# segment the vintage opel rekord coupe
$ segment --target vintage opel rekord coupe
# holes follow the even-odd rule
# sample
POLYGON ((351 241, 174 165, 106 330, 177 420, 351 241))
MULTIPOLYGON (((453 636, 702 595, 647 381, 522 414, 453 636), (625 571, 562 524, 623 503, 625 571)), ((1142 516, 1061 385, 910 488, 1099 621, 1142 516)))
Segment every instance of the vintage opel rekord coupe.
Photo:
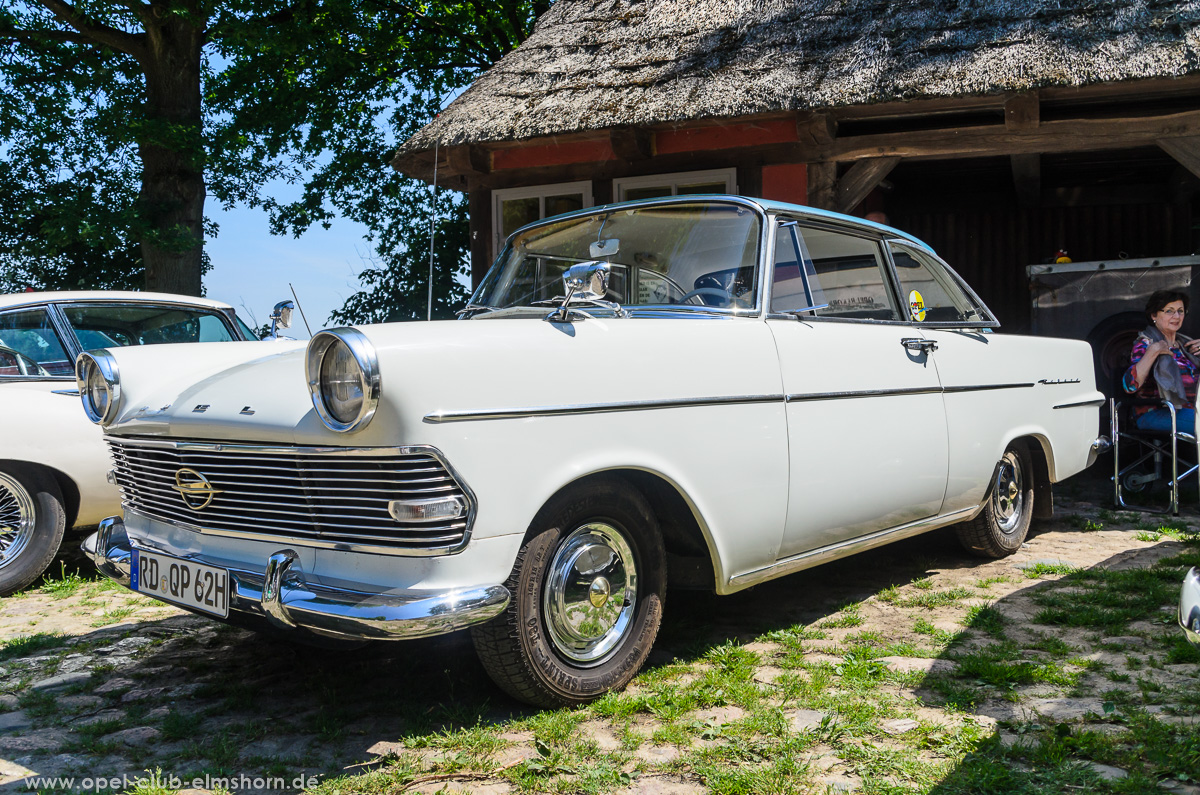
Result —
POLYGON ((1083 342, 999 335, 990 310, 926 245, 894 229, 810 208, 722 195, 615 204, 545 220, 514 233, 458 321, 388 324, 321 331, 307 344, 190 346, 186 357, 133 348, 81 354, 76 371, 86 412, 106 428, 126 516, 106 521, 85 546, 103 572, 136 591, 222 620, 286 632, 297 638, 402 639, 470 628, 484 668, 508 694, 541 706, 581 703, 627 684, 645 660, 658 630, 668 586, 707 587, 723 594, 937 527, 955 523, 965 548, 984 556, 1004 556, 1020 548, 1033 516, 1049 515, 1051 484, 1088 467, 1105 440, 1097 438, 1099 405, 1089 347, 1083 342))

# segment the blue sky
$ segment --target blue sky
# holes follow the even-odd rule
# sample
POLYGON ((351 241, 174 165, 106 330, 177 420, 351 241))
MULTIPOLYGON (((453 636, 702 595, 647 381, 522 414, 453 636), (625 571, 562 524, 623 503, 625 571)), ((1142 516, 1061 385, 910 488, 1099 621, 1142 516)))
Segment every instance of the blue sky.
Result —
MULTIPOLYGON (((368 266, 372 246, 362 238, 366 228, 344 218, 335 219, 330 229, 312 228, 298 238, 272 235, 269 231, 267 213, 261 210, 243 207, 224 212, 216 202, 208 201, 205 213, 219 225, 219 234, 205 244, 213 266, 203 279, 207 297, 231 304, 252 328, 265 323, 275 302, 292 298, 288 283, 293 285, 313 331, 327 326, 330 312, 341 307, 349 296, 358 290, 357 274, 368 266)), ((308 338, 298 312, 288 335, 300 339, 308 338)))

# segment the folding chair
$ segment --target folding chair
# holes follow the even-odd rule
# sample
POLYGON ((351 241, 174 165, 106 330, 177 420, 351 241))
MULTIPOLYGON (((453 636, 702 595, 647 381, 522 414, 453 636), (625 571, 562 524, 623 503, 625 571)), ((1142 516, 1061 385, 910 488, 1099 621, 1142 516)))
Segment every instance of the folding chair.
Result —
POLYGON ((1181 480, 1200 471, 1197 461, 1197 444, 1193 429, 1181 429, 1177 427, 1175 407, 1165 401, 1149 401, 1128 396, 1120 400, 1115 396, 1125 394, 1119 385, 1109 403, 1114 470, 1114 500, 1117 507, 1156 513, 1179 514, 1178 484, 1181 480), (1147 486, 1168 477, 1169 504, 1166 509, 1127 504, 1123 497, 1124 492, 1142 492, 1147 486), (1132 410, 1136 405, 1149 405, 1168 408, 1171 418, 1171 431, 1142 430, 1136 427, 1132 410), (1121 449, 1124 444, 1134 444, 1134 460, 1121 466, 1121 449), (1164 459, 1170 459, 1170 473, 1163 471, 1164 459), (1181 460, 1187 470, 1179 472, 1181 460))

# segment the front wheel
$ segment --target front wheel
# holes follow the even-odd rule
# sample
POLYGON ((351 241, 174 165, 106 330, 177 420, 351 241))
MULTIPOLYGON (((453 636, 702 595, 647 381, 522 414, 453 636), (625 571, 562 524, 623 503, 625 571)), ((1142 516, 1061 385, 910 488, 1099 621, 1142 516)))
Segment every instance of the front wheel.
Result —
POLYGON ((33 583, 45 572, 59 550, 65 531, 65 513, 61 493, 56 482, 46 474, 24 467, 13 467, 8 469, 0 469, 0 596, 7 596, 33 583))
POLYGON ((594 481, 554 497, 535 517, 506 585, 513 597, 502 615, 472 630, 475 648, 487 672, 500 687, 515 698, 544 708, 583 704, 628 684, 646 660, 660 625, 666 584, 665 555, 658 524, 643 495, 615 478, 594 481))
POLYGON ((979 515, 974 519, 955 526, 959 540, 966 550, 981 557, 1000 558, 1013 554, 1020 548, 1026 537, 1030 526, 1034 499, 1032 462, 1024 444, 1013 444, 1006 449, 997 469, 988 499, 979 515))

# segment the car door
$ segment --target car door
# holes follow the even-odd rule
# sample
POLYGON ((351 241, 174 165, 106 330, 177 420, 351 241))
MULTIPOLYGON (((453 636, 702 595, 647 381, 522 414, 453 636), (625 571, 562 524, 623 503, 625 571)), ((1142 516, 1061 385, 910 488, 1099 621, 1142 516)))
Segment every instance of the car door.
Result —
POLYGON ((881 240, 852 228, 783 219, 776 230, 769 324, 776 342, 786 400, 790 469, 789 503, 780 560, 937 515, 943 502, 947 479, 947 426, 940 384, 925 338, 907 322, 898 304, 881 240))

